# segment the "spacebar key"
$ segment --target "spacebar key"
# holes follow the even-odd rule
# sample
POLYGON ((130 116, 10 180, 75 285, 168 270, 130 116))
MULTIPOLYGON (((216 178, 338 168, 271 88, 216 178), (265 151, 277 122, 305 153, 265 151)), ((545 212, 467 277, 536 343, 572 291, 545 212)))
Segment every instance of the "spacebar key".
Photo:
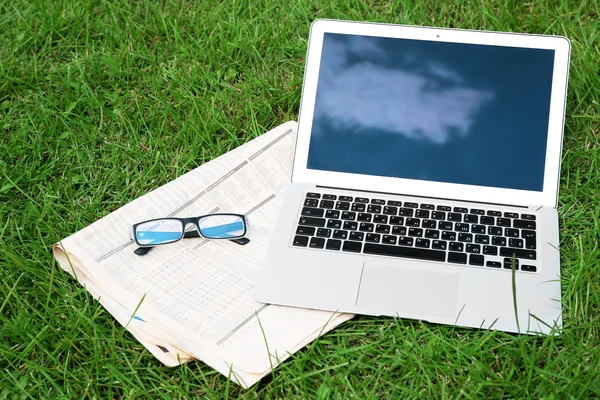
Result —
POLYGON ((399 246, 392 246, 369 243, 365 243, 362 253, 369 254, 393 256, 418 259, 444 262, 446 253, 444 251, 440 251, 418 248, 399 246))

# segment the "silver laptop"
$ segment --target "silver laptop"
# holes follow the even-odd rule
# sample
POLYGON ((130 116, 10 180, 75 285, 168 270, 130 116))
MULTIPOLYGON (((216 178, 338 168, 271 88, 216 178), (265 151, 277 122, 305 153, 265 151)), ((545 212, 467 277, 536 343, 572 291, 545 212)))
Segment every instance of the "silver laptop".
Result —
POLYGON ((559 244, 557 203, 570 49, 569 41, 563 37, 470 31, 337 21, 318 20, 311 28, 292 177, 272 239, 255 296, 260 302, 371 315, 395 316, 452 325, 517 332, 555 333, 562 327, 559 244))

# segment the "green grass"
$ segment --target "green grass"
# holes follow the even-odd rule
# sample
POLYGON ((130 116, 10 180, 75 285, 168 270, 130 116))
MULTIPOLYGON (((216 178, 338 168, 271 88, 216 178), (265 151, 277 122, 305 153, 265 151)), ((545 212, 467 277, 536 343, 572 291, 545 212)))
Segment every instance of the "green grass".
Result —
POLYGON ((437 397, 581 398, 600 397, 600 22, 598 1, 538 1, 519 4, 511 1, 336 1, 232 1, 222 4, 206 1, 0 0, 0 377, 0 398, 193 398, 197 396, 262 398, 437 397), (161 365, 53 260, 50 251, 52 244, 143 194, 282 123, 297 118, 309 24, 317 17, 563 35, 573 41, 559 205, 560 214, 564 329, 560 337, 534 337, 429 324, 401 319, 358 317, 307 346, 250 390, 243 390, 199 361, 171 369, 161 365))

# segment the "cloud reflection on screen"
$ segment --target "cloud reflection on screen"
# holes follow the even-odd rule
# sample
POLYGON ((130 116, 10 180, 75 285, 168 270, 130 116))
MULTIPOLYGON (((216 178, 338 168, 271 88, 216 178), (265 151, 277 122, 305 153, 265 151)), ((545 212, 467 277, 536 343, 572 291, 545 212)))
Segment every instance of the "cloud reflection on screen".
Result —
POLYGON ((327 44, 327 55, 322 59, 314 123, 325 122, 337 129, 349 129, 356 133, 373 129, 399 134, 414 140, 426 140, 436 144, 445 144, 453 134, 463 137, 469 134, 475 116, 482 106, 494 99, 494 93, 489 90, 467 86, 458 72, 440 62, 430 62, 413 69, 415 56, 410 54, 401 55, 404 66, 395 65, 396 60, 390 60, 387 52, 378 46, 378 42, 362 37, 351 37, 344 41, 330 40, 327 44))

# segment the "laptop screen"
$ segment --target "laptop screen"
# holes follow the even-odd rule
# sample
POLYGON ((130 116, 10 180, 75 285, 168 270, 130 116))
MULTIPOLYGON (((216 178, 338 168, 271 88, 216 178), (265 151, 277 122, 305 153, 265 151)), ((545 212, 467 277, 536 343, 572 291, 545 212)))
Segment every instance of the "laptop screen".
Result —
POLYGON ((523 48, 325 33, 322 51, 307 165, 309 169, 535 191, 543 191, 544 171, 555 50, 523 48))

